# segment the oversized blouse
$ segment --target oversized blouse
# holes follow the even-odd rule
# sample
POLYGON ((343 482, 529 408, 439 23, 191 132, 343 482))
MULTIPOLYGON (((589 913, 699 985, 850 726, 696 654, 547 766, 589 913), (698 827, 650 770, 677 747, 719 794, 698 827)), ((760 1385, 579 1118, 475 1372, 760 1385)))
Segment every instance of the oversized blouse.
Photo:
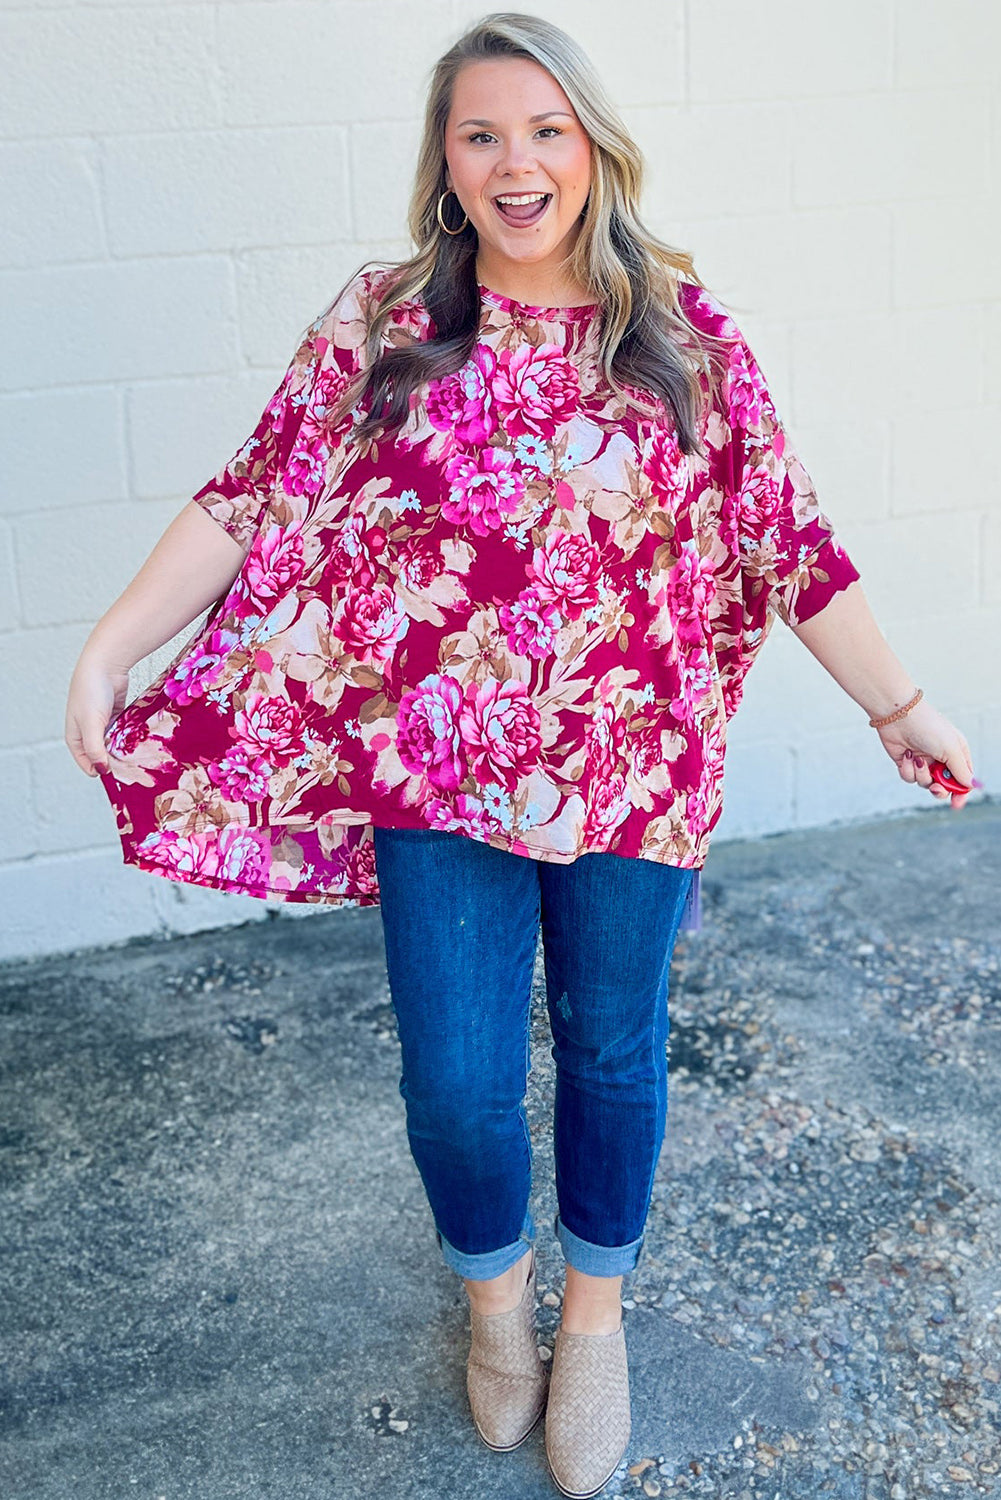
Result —
MULTIPOLYGON (((192 499, 247 551, 233 584, 159 675, 107 725, 104 787, 115 812, 125 864, 178 881, 291 902, 379 905, 373 826, 450 831, 532 859, 565 863, 599 851, 700 871, 721 809, 727 725, 775 615, 792 625, 810 618, 859 575, 837 539, 777 412, 751 348, 721 303, 694 282, 678 280, 679 303, 692 325, 727 339, 727 375, 711 395, 704 375, 699 431, 706 457, 681 453, 670 408, 656 400, 647 416, 609 387, 598 361, 599 306, 532 307, 481 285, 479 335, 463 368, 418 388, 403 428, 369 446, 351 440, 362 404, 334 423, 327 414, 365 360, 366 308, 385 269, 364 267, 309 326, 249 439, 192 499)), ((417 295, 393 310, 382 347, 435 336, 431 315, 417 295)))

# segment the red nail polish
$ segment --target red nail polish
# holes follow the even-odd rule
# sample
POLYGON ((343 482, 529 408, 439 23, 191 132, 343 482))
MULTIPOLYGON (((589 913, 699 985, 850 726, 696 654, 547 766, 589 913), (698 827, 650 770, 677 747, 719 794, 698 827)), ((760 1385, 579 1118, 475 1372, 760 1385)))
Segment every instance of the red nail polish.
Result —
POLYGON ((914 760, 914 764, 919 768, 923 768, 925 763, 923 758, 915 757, 914 760))

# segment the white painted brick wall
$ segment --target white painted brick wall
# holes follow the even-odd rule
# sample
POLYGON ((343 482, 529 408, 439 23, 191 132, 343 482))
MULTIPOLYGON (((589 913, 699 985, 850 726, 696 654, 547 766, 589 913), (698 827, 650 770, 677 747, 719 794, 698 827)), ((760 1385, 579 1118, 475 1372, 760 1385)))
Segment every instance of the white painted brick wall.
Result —
MULTIPOLYGON (((361 260, 407 254, 405 215, 429 68, 461 28, 488 10, 467 0, 75 0, 0 0, 0 50, 18 65, 6 70, 0 105, 0 450, 0 644, 3 666, 0 730, 0 958, 253 919, 316 913, 177 884, 124 867, 104 790, 78 770, 63 742, 66 688, 83 641, 181 507, 245 437, 289 359, 299 333, 361 260)), ((791 437, 855 561, 888 638, 932 698, 967 734, 988 789, 1001 785, 1001 709, 995 645, 1001 631, 1001 520, 995 450, 1001 415, 1001 300, 998 295, 1001 9, 987 0, 845 0, 837 7, 727 0, 554 0, 534 8, 579 37, 647 158, 646 220, 668 241, 693 251, 698 272, 732 307, 759 358, 791 437)), ((858 710, 783 626, 776 623, 730 730, 725 812, 717 836, 746 836, 924 805, 898 778, 858 710)), ((152 679, 197 621, 135 669, 133 692, 152 679)))
POLYGON ((108 237, 112 255, 117 258, 212 253, 222 247, 237 251, 261 244, 324 244, 349 239, 347 131, 343 125, 305 128, 247 129, 152 133, 109 139, 102 157, 108 237), (303 192, 302 162, 322 162, 323 192, 303 192))
POLYGON ((81 386, 0 396, 0 451, 3 455, 3 471, 0 483, 0 514, 25 516, 63 505, 69 493, 75 506, 84 507, 93 503, 126 499, 128 492, 127 465, 123 411, 126 390, 97 386, 81 386), (52 440, 53 432, 59 435, 58 443, 52 440), (72 470, 69 474, 69 456, 72 455, 72 470))
POLYGON ((95 505, 12 517, 21 600, 21 623, 31 632, 37 627, 71 624, 81 620, 96 620, 107 607, 107 592, 110 586, 115 596, 123 590, 176 512, 175 503, 136 507, 126 504, 95 505))
MULTIPOLYGON (((688 7, 688 95, 694 102, 733 101, 773 101, 778 98, 799 99, 888 89, 892 83, 894 54, 893 21, 894 6, 890 0, 843 0, 836 6, 803 5, 797 0, 765 0, 759 5, 743 5, 730 0, 692 0, 688 7)), ((619 35, 624 46, 629 40, 620 12, 619 35)))
POLYGON ((20 584, 15 567, 12 529, 9 523, 0 521, 0 633, 9 634, 16 630, 18 624, 20 584))

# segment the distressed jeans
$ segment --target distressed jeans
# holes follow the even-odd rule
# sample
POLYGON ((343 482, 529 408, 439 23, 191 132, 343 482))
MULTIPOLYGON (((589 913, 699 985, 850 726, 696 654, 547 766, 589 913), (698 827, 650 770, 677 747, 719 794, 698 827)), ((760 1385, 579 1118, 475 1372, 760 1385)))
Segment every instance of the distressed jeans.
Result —
POLYGON ((389 987, 401 1042, 401 1078, 409 1146, 424 1185, 445 1263, 466 1279, 493 1279, 521 1258, 537 1233, 529 1207, 532 1151, 524 1102, 530 1065, 531 988, 540 922, 555 1073, 554 1148, 558 1212, 553 1226, 567 1263, 589 1275, 616 1276, 636 1267, 667 1119, 668 978, 675 940, 692 886, 692 870, 607 852, 586 854, 567 864, 531 859, 451 831, 373 828, 389 987))

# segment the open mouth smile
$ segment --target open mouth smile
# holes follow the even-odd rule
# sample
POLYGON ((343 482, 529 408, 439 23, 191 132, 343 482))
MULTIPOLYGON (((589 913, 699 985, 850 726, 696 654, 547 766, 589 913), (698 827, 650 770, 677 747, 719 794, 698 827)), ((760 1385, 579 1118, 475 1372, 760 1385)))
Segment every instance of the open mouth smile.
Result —
POLYGON ((550 193, 506 193, 494 197, 492 201, 497 212, 504 222, 513 227, 522 227, 537 223, 545 212, 552 197, 550 193))

